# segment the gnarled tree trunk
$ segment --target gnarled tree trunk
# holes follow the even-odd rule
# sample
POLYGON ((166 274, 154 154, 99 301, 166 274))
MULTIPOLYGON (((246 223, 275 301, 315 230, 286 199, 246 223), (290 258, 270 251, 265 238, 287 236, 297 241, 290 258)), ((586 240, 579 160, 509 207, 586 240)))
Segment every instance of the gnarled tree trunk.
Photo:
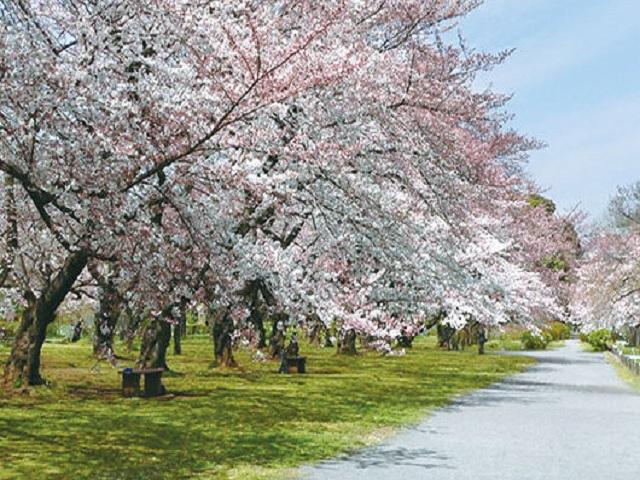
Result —
POLYGON ((180 330, 180 334, 181 338, 185 338, 187 335, 187 309, 185 308, 181 313, 180 330))
POLYGON ((439 323, 437 326, 437 330, 438 346, 441 348, 445 347, 449 350, 458 350, 458 345, 456 339, 455 340, 456 329, 447 324, 443 323, 439 323))
POLYGON ((266 334, 264 324, 264 318, 265 316, 262 309, 258 306, 252 306, 251 308, 250 315, 248 320, 252 325, 257 336, 256 346, 258 349, 262 349, 266 347, 266 334))
POLYGON ((284 330, 277 330, 272 336, 270 342, 270 355, 272 359, 280 358, 282 352, 285 348, 285 335, 284 330))
POLYGON ((485 344, 487 340, 487 336, 486 332, 485 327, 479 324, 478 327, 478 353, 481 355, 485 353, 485 344))
POLYGON ((356 333, 355 329, 349 329, 343 332, 342 332, 338 341, 338 354, 349 355, 356 355, 356 333))
POLYGON ((398 347, 405 348, 412 348, 412 344, 415 337, 416 336, 408 334, 403 328, 400 335, 396 339, 398 347))
POLYGON ((169 370, 166 361, 166 354, 171 338, 171 325, 163 318, 155 318, 147 326, 143 334, 139 358, 137 362, 137 366, 144 369, 157 368, 162 368, 169 370))
POLYGON ((181 342, 182 326, 179 319, 179 323, 173 324, 173 337, 174 355, 181 355, 182 353, 181 342))
POLYGON ((321 345, 323 340, 323 335, 327 329, 323 322, 317 314, 312 314, 307 317, 307 322, 309 344, 321 345))
MULTIPOLYGON (((182 355, 182 346, 181 342, 183 334, 186 332, 186 311, 188 302, 188 298, 182 297, 181 300, 177 306, 177 311, 174 315, 173 334, 173 339, 174 355, 182 355)), ((171 311, 175 311, 175 309, 171 311)))
POLYGON ((37 299, 30 291, 26 296, 28 303, 28 308, 23 312, 21 322, 16 335, 10 356, 5 366, 5 382, 14 386, 37 385, 45 383, 40 374, 41 351, 46 335, 47 326, 54 320, 57 309, 64 299, 87 264, 88 256, 87 252, 81 251, 69 255, 60 271, 46 287, 37 299))
POLYGON ((121 305, 120 298, 111 280, 107 280, 101 287, 99 293, 99 308, 96 317, 93 350, 94 354, 101 358, 111 358, 115 355, 113 343, 116 325, 121 313, 121 305))
POLYGON ((266 333, 264 325, 264 320, 267 315, 267 306, 275 304, 275 299, 264 281, 260 279, 246 281, 244 287, 241 293, 245 298, 249 304, 250 314, 247 320, 252 326, 257 336, 257 340, 256 345, 258 349, 266 348, 266 333))
POLYGON ((215 357, 214 366, 231 367, 236 367, 237 364, 233 356, 233 344, 234 322, 227 310, 224 309, 220 311, 214 312, 212 320, 212 336, 214 347, 214 355, 215 357))

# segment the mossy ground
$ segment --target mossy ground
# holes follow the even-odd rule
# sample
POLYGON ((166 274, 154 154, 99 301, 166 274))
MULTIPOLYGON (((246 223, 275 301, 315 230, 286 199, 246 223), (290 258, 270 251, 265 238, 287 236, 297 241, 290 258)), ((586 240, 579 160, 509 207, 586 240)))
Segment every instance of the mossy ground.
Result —
MULTIPOLYGON (((210 369, 211 347, 208 338, 191 336, 183 342, 183 356, 169 355, 168 363, 177 374, 168 375, 164 382, 174 399, 129 399, 120 397, 120 380, 117 369, 93 359, 90 345, 84 340, 76 344, 46 344, 43 353, 43 374, 51 383, 24 395, 0 391, 0 479, 40 478, 55 479, 170 479, 283 478, 301 464, 312 462, 372 443, 400 426, 416 422, 432 408, 447 404, 454 396, 485 386, 525 368, 532 360, 520 356, 478 355, 473 351, 447 352, 435 350, 431 338, 418 338, 415 347, 402 357, 382 357, 374 353, 348 357, 336 356, 334 350, 301 345, 308 362, 306 375, 277 375, 277 362, 253 362, 249 351, 236 352, 241 368, 232 370, 210 369)), ((127 359, 119 361, 123 366, 132 365, 136 353, 127 354, 118 348, 127 359)), ((0 363, 8 356, 8 346, 0 347, 0 363)))

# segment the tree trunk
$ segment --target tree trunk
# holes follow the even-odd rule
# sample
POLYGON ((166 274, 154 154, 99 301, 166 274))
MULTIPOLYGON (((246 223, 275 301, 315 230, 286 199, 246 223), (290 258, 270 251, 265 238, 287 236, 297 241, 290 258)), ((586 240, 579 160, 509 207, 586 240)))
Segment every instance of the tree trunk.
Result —
POLYGON ((261 349, 266 348, 266 333, 264 325, 264 316, 261 308, 257 306, 253 307, 252 305, 249 321, 253 326, 257 336, 256 348, 261 349))
POLYGON ((215 358, 214 365, 224 367, 236 367, 237 364, 233 356, 233 341, 234 325, 233 320, 226 309, 214 313, 212 321, 212 337, 214 345, 214 354, 215 358))
POLYGON ((440 348, 446 347, 448 351, 449 350, 458 350, 458 343, 455 337, 456 333, 456 329, 447 324, 439 323, 437 326, 437 332, 438 344, 440 348))
POLYGON ((180 334, 181 338, 183 338, 187 336, 187 310, 185 309, 182 313, 181 317, 180 326, 180 334))
POLYGON ((140 317, 136 314, 133 311, 129 306, 125 304, 124 313, 121 317, 121 328, 120 339, 126 344, 126 348, 130 353, 133 349, 133 342, 137 336, 136 333, 141 322, 140 317))
POLYGON ((237 363, 233 356, 232 346, 230 342, 225 344, 221 347, 221 351, 216 355, 216 361, 218 365, 227 368, 232 368, 237 367, 237 363))
POLYGON ((2 260, 0 275, 0 285, 4 285, 13 269, 12 263, 16 260, 15 253, 19 247, 18 240, 18 232, 17 213, 14 190, 14 181, 13 177, 7 175, 5 178, 5 206, 4 213, 5 215, 6 229, 4 233, 6 253, 5 254, 5 259, 2 260))
MULTIPOLYGON (((188 298, 182 297, 181 300, 177 306, 177 318, 173 318, 174 322, 173 327, 173 337, 174 355, 182 355, 182 347, 181 342, 183 334, 186 330, 186 311, 188 302, 188 298)), ((171 309, 173 313, 176 309, 171 309)))
POLYGON ((487 338, 486 332, 483 326, 479 325, 478 328, 479 329, 478 334, 478 353, 482 356, 485 352, 485 345, 487 338))
POLYGON ((321 345, 323 338, 323 334, 327 331, 326 327, 318 315, 312 314, 307 317, 308 338, 310 344, 321 345))
POLYGON ((154 368, 162 368, 169 370, 166 361, 166 354, 171 338, 171 325, 163 318, 155 318, 149 324, 145 330, 143 335, 139 358, 137 364, 138 367, 147 369, 154 368))
POLYGON ((270 342, 270 355, 272 359, 280 358, 281 354, 285 348, 285 335, 284 330, 277 330, 272 336, 270 342))
POLYGON ((39 385, 45 383, 40 374, 41 350, 45 339, 47 326, 54 320, 57 309, 62 302, 85 267, 88 260, 88 254, 83 251, 71 253, 58 273, 37 299, 31 292, 25 294, 29 307, 23 312, 20 326, 16 334, 10 357, 7 361, 5 368, 5 383, 12 384, 17 387, 28 385, 39 385))
POLYGON ((356 348, 356 333, 355 329, 349 329, 342 333, 341 337, 338 342, 338 354, 349 355, 354 355, 357 353, 356 348))
POLYGON ((94 340, 93 350, 94 354, 100 358, 112 358, 115 354, 113 346, 114 336, 117 322, 120 316, 121 310, 120 298, 111 280, 106 280, 104 285, 101 286, 99 294, 99 308, 96 316, 94 340))
POLYGON ((405 328, 402 328, 400 334, 397 339, 397 343, 399 347, 404 348, 412 348, 412 344, 415 337, 414 335, 410 335, 406 330, 405 328))
POLYGON ((173 337, 174 355, 181 355, 182 353, 181 342, 181 322, 173 325, 173 337))
POLYGON ((324 343, 324 347, 326 348, 330 348, 333 347, 333 344, 331 336, 331 331, 328 329, 326 329, 324 337, 325 337, 324 343))
POLYGON ((636 347, 640 346, 640 327, 636 326, 635 326, 631 328, 630 342, 631 346, 636 347))
POLYGON ((249 305, 250 313, 247 321, 252 325, 257 337, 256 348, 261 349, 266 347, 266 333, 264 325, 264 319, 266 316, 267 305, 275 301, 268 288, 260 278, 245 282, 242 293, 249 305))

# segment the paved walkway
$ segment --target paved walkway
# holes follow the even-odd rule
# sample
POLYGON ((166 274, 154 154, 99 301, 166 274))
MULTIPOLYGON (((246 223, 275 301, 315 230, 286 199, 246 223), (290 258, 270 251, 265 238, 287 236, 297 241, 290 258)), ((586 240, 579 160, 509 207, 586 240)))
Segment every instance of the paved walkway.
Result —
POLYGON ((301 478, 310 479, 459 480, 575 480, 624 480, 640 475, 640 396, 619 379, 602 354, 584 353, 577 341, 569 341, 563 349, 532 353, 540 362, 524 373, 460 399, 449 407, 437 410, 418 427, 406 430, 382 444, 353 456, 303 469, 301 478))

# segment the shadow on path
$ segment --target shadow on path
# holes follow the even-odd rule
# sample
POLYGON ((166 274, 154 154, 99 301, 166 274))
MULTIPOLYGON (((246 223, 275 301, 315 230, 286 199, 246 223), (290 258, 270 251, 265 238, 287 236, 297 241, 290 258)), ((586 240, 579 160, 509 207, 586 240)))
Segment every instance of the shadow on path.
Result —
POLYGON ((396 447, 388 447, 380 446, 375 448, 364 451, 353 456, 340 458, 334 461, 323 462, 317 465, 317 468, 324 469, 334 469, 346 461, 350 463, 354 468, 362 470, 374 467, 385 469, 392 469, 401 466, 417 467, 423 469, 444 468, 451 469, 456 468, 445 463, 450 458, 433 450, 422 448, 396 447))

